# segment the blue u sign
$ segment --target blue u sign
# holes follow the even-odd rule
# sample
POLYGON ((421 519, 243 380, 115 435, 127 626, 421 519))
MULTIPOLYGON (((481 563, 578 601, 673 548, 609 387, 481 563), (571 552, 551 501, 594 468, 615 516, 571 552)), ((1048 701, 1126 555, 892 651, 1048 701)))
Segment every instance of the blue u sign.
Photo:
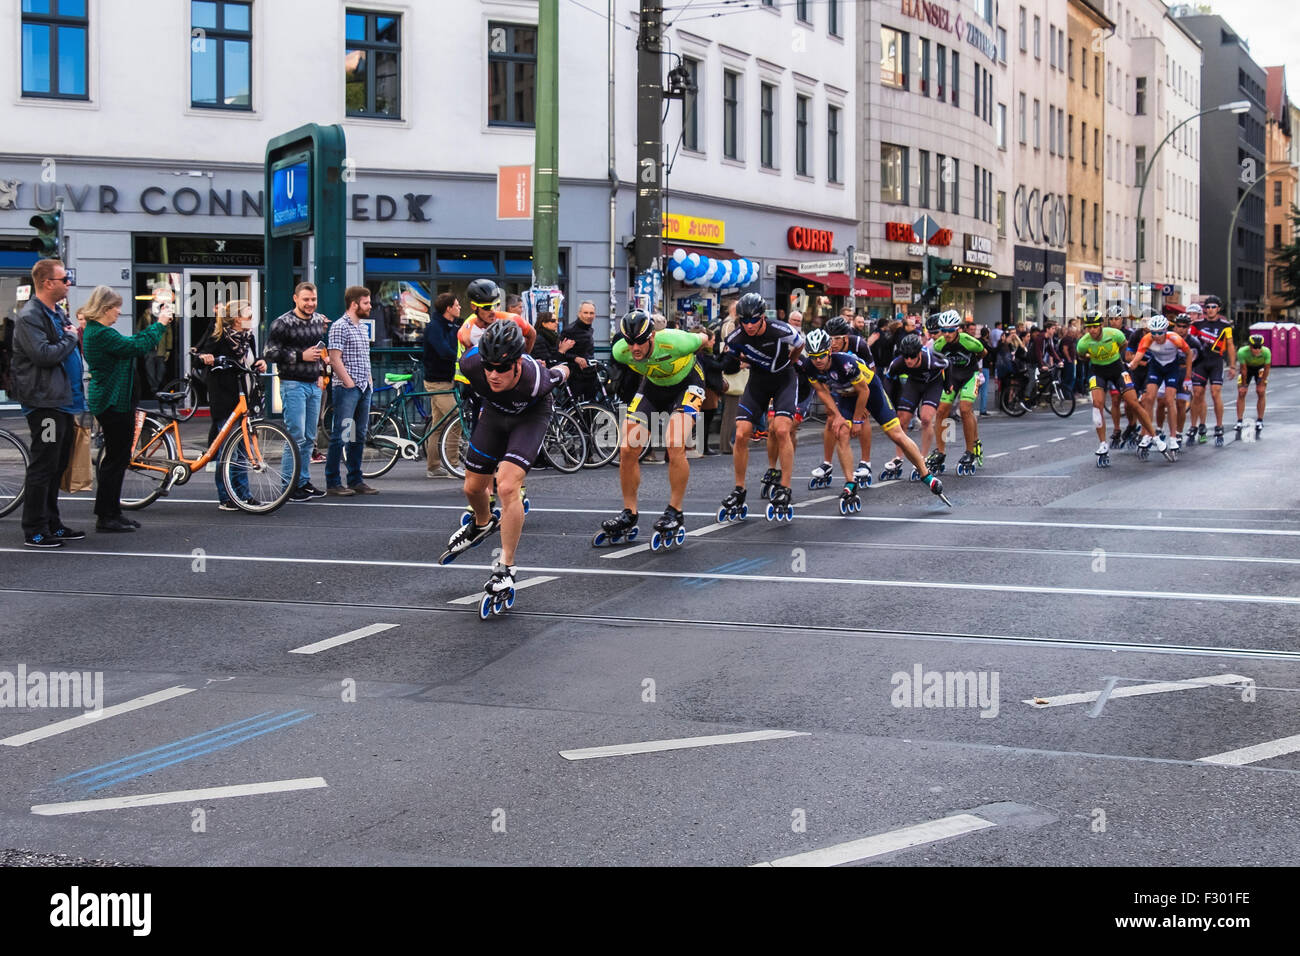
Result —
POLYGON ((311 223, 309 165, 306 159, 273 170, 272 181, 272 229, 277 233, 308 231, 311 223))

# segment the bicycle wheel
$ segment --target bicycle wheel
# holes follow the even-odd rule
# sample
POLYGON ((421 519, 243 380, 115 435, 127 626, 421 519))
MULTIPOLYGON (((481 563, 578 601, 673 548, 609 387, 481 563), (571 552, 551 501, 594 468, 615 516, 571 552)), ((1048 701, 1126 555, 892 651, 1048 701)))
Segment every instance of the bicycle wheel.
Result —
POLYGON ((193 416, 198 406, 198 400, 195 386, 189 377, 175 379, 169 382, 159 391, 164 392, 180 392, 184 394, 184 398, 175 406, 174 412, 169 409, 169 413, 181 421, 185 421, 193 416))
POLYGON ((156 500, 167 486, 171 470, 178 462, 178 451, 173 433, 158 419, 146 417, 141 427, 135 449, 124 475, 120 499, 121 508, 132 510, 142 509, 156 500))
POLYGON ((259 514, 271 513, 285 503, 296 488, 300 464, 300 452, 285 428, 274 422, 263 420, 242 422, 228 437, 219 454, 218 467, 227 495, 242 511, 259 514), (245 425, 249 434, 246 442, 244 431, 245 425))
POLYGON ((464 430, 463 418, 459 416, 454 420, 449 421, 443 430, 440 442, 440 455, 443 469, 459 478, 463 478, 465 474, 465 462, 469 446, 468 436, 464 430))
POLYGON ((381 477, 392 469, 400 456, 400 448, 397 441, 400 437, 398 426, 392 417, 383 412, 372 410, 369 415, 366 439, 363 449, 361 466, 363 477, 369 479, 381 477))
POLYGON ((569 413, 556 409, 548 426, 541 447, 541 454, 551 466, 561 473, 571 474, 580 470, 587 456, 587 444, 581 424, 569 413))
POLYGON ((29 458, 26 446, 18 436, 0 429, 0 517, 7 515, 21 504, 24 496, 29 458))
POLYGON ((1076 406, 1076 398, 1073 392, 1065 389, 1058 380, 1052 383, 1050 395, 1050 401, 1053 412, 1059 417, 1068 418, 1073 414, 1076 406))
POLYGON ((582 467, 593 468, 602 467, 615 459, 619 452, 620 438, 618 419, 610 410, 601 405, 590 403, 583 403, 578 406, 579 420, 583 427, 587 441, 587 455, 582 467))
POLYGON ((1024 383, 1020 378, 1007 379, 1004 386, 999 392, 999 406, 1004 413, 1012 417, 1018 417, 1023 415, 1029 410, 1023 402, 1023 391, 1024 383))

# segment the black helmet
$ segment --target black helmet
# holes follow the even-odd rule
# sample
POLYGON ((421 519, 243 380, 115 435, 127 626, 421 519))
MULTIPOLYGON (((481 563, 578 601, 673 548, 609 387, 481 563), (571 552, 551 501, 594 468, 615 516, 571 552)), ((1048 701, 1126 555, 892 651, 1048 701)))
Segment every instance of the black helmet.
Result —
POLYGON ((937 333, 939 329, 937 313, 931 313, 926 316, 924 326, 926 330, 931 333, 937 333))
POLYGON ((920 355, 922 348, 922 343, 920 337, 913 333, 903 337, 899 344, 898 348, 901 355, 905 358, 914 358, 920 355))
POLYGON ((1222 300, 1216 295, 1211 294, 1205 297, 1202 304, 1207 307, 1210 306, 1214 306, 1222 308, 1222 300))
POLYGON ((737 319, 754 319, 764 317, 767 309, 765 301, 760 294, 751 292, 742 296, 737 303, 737 319))
POLYGON ((1264 344, 1264 337, 1260 334, 1250 334, 1248 340, 1248 345, 1252 348, 1262 348, 1264 344))
POLYGON ((496 306, 500 300, 501 294, 499 287, 493 280, 484 278, 475 280, 469 284, 467 291, 467 297, 472 308, 487 308, 496 306))
POLYGON ((492 323, 483 333, 479 341, 478 346, 483 362, 488 365, 502 366, 513 363, 522 355, 525 349, 525 340, 522 332, 516 323, 510 320, 500 320, 492 323))
POLYGON ((825 331, 832 337, 852 335, 852 326, 845 317, 837 315, 827 320, 824 327, 825 331))
POLYGON ((642 310, 636 309, 626 313, 620 320, 620 332, 630 344, 640 344, 648 341, 654 331, 654 321, 648 313, 642 310))

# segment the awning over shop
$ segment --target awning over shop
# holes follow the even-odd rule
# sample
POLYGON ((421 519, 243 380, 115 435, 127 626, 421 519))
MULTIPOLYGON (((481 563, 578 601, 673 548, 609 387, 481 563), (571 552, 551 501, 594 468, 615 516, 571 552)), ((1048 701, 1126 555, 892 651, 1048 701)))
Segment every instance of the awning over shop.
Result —
POLYGON ((671 258, 676 249, 681 249, 688 255, 694 253, 702 257, 717 259, 739 258, 734 250, 729 248, 686 244, 665 239, 663 246, 665 257, 671 258))
MULTIPOLYGON (((845 296, 849 294, 848 276, 844 273, 830 273, 822 275, 801 274, 795 269, 784 267, 778 267, 778 272, 791 276, 805 282, 822 286, 828 295, 845 296)), ((892 299, 892 288, 889 284, 874 282, 857 276, 854 281, 854 296, 858 298, 871 298, 892 299)))

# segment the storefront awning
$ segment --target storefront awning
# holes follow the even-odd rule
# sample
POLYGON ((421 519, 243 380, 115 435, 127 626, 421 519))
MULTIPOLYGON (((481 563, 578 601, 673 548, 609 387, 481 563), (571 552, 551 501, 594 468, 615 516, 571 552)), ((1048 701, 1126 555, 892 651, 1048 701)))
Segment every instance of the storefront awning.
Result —
MULTIPOLYGON (((795 269, 784 267, 778 267, 778 272, 791 276, 801 281, 821 286, 829 295, 846 296, 849 292, 848 276, 844 273, 831 273, 819 275, 811 274, 801 274, 795 269)), ((892 299, 892 287, 887 284, 872 281, 858 277, 854 282, 854 296, 858 298, 871 298, 892 299)))
POLYGON ((730 248, 721 247, 690 245, 673 241, 665 240, 663 246, 665 257, 671 257, 676 249, 681 249, 688 255, 694 253, 706 258, 721 259, 738 258, 737 254, 730 248))

